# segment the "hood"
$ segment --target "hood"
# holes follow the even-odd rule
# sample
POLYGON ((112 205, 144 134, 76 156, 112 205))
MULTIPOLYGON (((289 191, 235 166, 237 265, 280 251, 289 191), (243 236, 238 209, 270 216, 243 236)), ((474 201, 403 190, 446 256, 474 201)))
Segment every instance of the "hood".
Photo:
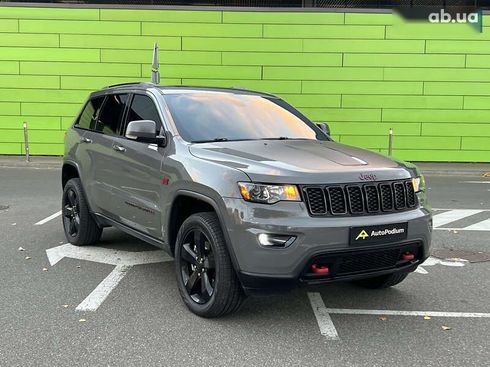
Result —
POLYGON ((376 153, 330 141, 306 140, 271 140, 269 141, 237 141, 197 144, 189 145, 190 153, 196 157, 218 163, 241 170, 249 176, 253 182, 310 184, 323 183, 340 183, 391 180, 411 177, 409 170, 403 163, 395 161, 376 153))

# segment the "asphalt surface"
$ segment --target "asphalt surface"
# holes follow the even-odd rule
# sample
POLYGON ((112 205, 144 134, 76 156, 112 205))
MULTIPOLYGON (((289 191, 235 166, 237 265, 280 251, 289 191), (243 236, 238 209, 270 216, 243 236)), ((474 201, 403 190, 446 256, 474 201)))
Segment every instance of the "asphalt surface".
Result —
MULTIPOLYGON (((59 217, 40 225, 34 224, 60 210, 60 170, 51 167, 9 168, 4 165, 0 170, 0 206, 8 204, 9 210, 0 210, 0 366, 231 366, 488 366, 490 359, 490 318, 432 317, 429 321, 420 316, 388 316, 332 314, 331 318, 340 340, 330 340, 321 334, 306 292, 319 292, 327 308, 490 313, 490 262, 468 263, 461 267, 437 265, 424 267, 428 274, 414 273, 398 286, 389 290, 369 291, 347 284, 337 284, 307 289, 301 288, 282 295, 249 299, 238 313, 218 320, 206 320, 191 314, 182 303, 177 289, 172 262, 133 266, 95 312, 74 310, 113 270, 115 266, 91 261, 65 258, 51 267, 45 251, 66 242, 59 217)), ((490 182, 476 173, 472 176, 427 176, 429 198, 434 209, 490 209, 490 182)), ((435 230, 433 247, 490 252, 489 231, 435 230)), ((100 246, 122 251, 150 251, 156 249, 111 228, 105 231, 100 246)), ((462 219, 460 226, 465 228, 470 220, 483 220, 486 212, 482 211, 475 217, 462 219)))

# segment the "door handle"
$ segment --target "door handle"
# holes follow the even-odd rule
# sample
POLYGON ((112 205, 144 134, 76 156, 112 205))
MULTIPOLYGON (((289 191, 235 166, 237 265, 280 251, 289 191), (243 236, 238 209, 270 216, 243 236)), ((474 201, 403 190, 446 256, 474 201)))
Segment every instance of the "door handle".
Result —
POLYGON ((82 137, 80 139, 81 144, 82 143, 92 143, 92 140, 90 138, 82 137))
POLYGON ((126 148, 122 146, 115 144, 111 147, 115 150, 119 152, 125 152, 126 150, 126 148))

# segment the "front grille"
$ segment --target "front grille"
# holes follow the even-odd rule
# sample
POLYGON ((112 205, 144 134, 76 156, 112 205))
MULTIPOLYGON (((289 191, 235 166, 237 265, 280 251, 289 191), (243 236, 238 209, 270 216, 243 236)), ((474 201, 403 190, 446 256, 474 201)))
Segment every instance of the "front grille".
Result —
POLYGON ((308 207, 309 213, 314 216, 323 216, 362 215, 396 211, 403 211, 416 207, 417 203, 417 197, 415 194, 411 180, 400 180, 387 182, 364 184, 352 184, 329 186, 307 186, 301 187, 308 207))
POLYGON ((392 250, 388 250, 368 253, 360 255, 351 255, 342 257, 337 273, 338 275, 349 274, 373 270, 377 270, 394 267, 399 259, 400 253, 399 249, 394 249, 392 250))

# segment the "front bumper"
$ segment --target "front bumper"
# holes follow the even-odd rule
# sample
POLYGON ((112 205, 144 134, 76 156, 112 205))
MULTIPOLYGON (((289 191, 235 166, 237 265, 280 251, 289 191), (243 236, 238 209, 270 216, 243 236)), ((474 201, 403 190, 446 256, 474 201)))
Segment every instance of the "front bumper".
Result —
POLYGON ((432 226, 432 218, 429 208, 420 207, 409 211, 369 216, 345 217, 309 217, 305 204, 301 202, 282 202, 272 205, 253 204, 239 199, 225 198, 226 211, 225 222, 226 228, 236 269, 243 286, 247 292, 273 291, 287 289, 300 284, 315 284, 336 281, 343 281, 359 279, 397 272, 413 271, 429 256, 432 226), (408 223, 407 238, 402 241, 369 246, 349 245, 349 231, 351 227, 382 225, 408 223), (361 261, 369 255, 376 261, 376 254, 385 254, 389 252, 393 256, 399 256, 394 253, 402 250, 407 246, 416 247, 417 257, 411 261, 377 264, 381 266, 368 266, 352 269, 354 271, 338 271, 343 259, 348 257, 354 261, 358 257, 361 261), (262 233, 291 235, 297 238, 288 248, 267 248, 260 245, 257 238, 262 233), (311 276, 306 273, 313 260, 330 256, 333 267, 328 276, 311 276))

